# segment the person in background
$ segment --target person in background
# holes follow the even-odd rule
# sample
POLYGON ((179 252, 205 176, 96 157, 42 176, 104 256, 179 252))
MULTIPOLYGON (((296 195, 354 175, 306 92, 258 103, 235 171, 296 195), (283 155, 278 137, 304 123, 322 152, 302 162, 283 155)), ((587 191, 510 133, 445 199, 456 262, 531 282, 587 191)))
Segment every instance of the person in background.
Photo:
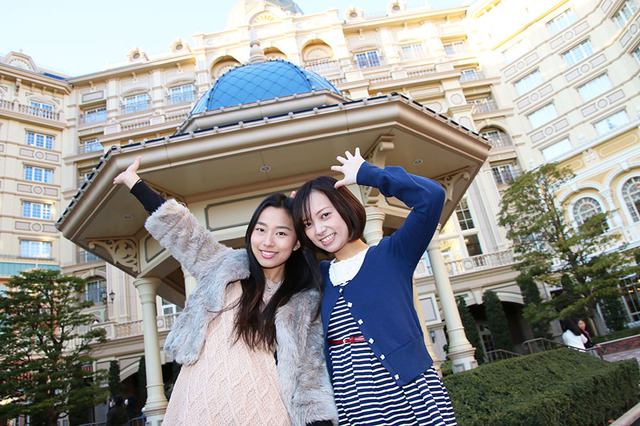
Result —
POLYGON ((587 341, 584 345, 586 349, 590 349, 596 345, 591 341, 591 337, 588 331, 587 330, 586 324, 584 320, 579 320, 577 324, 582 334, 586 337, 587 341))
POLYGON ((316 262, 311 253, 300 244, 292 220, 292 199, 282 194, 270 195, 262 201, 251 217, 245 237, 246 248, 235 250, 223 245, 181 204, 174 200, 166 200, 142 181, 137 174, 140 157, 114 179, 114 184, 125 184, 150 214, 145 226, 151 235, 196 278, 197 286, 187 298, 184 309, 174 324, 165 344, 164 350, 182 365, 163 420, 163 426, 257 425, 330 425, 337 421, 337 414, 323 353, 322 327, 319 315, 320 283, 316 262))
POLYGON ((580 349, 585 350, 585 343, 587 342, 587 338, 583 335, 581 331, 574 321, 570 319, 564 319, 560 321, 563 332, 562 337, 564 344, 571 347, 580 349))
POLYGON ((125 409, 123 397, 119 395, 115 395, 112 400, 112 403, 107 413, 106 426, 125 426, 128 422, 125 409))
POLYGON ((326 175, 305 183, 296 193, 294 207, 294 215, 299 234, 305 235, 307 243, 335 256, 334 261, 322 261, 321 267, 324 289, 322 316, 328 366, 333 382, 340 423, 346 425, 456 425, 455 416, 448 394, 435 369, 426 348, 420 322, 413 306, 413 272, 433 235, 439 221, 445 198, 443 187, 435 181, 408 173, 400 167, 379 168, 367 163, 356 148, 355 153, 345 152, 346 158, 338 157, 339 164, 331 169, 345 174, 340 182, 326 175), (368 246, 361 238, 366 220, 365 208, 345 186, 356 184, 377 188, 385 197, 396 197, 413 209, 401 227, 391 237, 384 237, 376 246, 368 246))

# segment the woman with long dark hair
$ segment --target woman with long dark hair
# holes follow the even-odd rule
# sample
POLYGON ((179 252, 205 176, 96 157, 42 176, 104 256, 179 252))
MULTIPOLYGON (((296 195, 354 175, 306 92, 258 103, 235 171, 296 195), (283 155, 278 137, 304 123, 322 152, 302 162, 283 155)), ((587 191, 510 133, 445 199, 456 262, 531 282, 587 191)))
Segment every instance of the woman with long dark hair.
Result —
POLYGON ((234 250, 219 243, 184 206, 173 200, 166 200, 146 185, 137 174, 140 162, 140 156, 128 168, 114 179, 114 184, 125 184, 151 215, 144 226, 197 280, 197 287, 187 299, 184 310, 177 319, 165 342, 165 351, 177 362, 183 365, 171 396, 163 424, 167 426, 180 425, 252 425, 257 424, 280 425, 329 425, 338 419, 323 354, 323 343, 319 309, 320 297, 318 273, 314 257, 299 243, 292 221, 292 200, 281 194, 274 194, 264 199, 252 216, 245 237, 246 249, 234 250))
POLYGON ((409 174, 400 167, 379 168, 367 163, 356 148, 355 155, 346 151, 346 158, 338 157, 339 164, 331 169, 343 173, 345 177, 339 181, 325 175, 305 183, 297 192, 294 204, 294 217, 300 234, 305 234, 307 243, 335 256, 332 262, 323 261, 320 267, 324 286, 322 317, 326 342, 326 357, 333 384, 340 424, 351 425, 451 425, 457 422, 446 390, 433 367, 433 363, 426 349, 420 323, 413 306, 412 278, 416 266, 433 235, 439 220, 444 201, 444 191, 438 183, 426 178, 409 174), (373 247, 361 240, 366 220, 365 208, 345 186, 355 183, 378 188, 384 196, 397 198, 413 209, 401 227, 393 235, 384 238, 373 247))

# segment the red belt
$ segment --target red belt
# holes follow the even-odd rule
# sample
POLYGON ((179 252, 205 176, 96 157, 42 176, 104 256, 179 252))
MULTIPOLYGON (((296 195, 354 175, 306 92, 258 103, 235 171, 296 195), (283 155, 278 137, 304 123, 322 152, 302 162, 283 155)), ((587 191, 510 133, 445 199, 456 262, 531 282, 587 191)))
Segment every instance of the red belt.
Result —
POLYGON ((364 337, 365 336, 360 335, 358 336, 354 336, 338 340, 329 340, 328 343, 330 345, 351 344, 352 343, 364 342, 366 341, 364 337))

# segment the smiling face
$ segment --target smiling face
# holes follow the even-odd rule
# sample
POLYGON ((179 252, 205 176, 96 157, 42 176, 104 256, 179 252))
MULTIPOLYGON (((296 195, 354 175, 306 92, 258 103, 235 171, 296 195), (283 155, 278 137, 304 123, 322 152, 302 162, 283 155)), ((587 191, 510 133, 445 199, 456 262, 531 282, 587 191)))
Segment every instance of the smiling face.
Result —
POLYGON ((294 250, 297 250, 300 246, 295 233, 292 218, 289 212, 285 209, 268 206, 262 210, 255 225, 252 230, 250 240, 252 252, 256 259, 263 269, 266 278, 274 282, 282 281, 284 275, 284 271, 285 263, 289 258, 294 250))
POLYGON ((306 235, 313 244, 326 252, 333 253, 338 257, 339 252, 349 243, 350 235, 350 231, 346 223, 329 199, 324 193, 317 191, 312 191, 309 196, 308 203, 308 216, 304 217, 303 223, 306 235))

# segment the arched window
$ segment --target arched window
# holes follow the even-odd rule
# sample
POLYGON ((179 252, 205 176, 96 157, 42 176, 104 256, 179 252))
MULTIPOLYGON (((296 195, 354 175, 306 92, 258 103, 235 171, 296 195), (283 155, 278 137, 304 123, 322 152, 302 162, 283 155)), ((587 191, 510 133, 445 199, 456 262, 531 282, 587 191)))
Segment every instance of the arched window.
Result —
POLYGON ((511 146, 512 144, 511 138, 504 132, 497 128, 486 128, 481 131, 481 135, 489 141, 493 147, 500 147, 511 146))
POLYGON ((622 190, 622 195, 625 202, 629 211, 634 222, 640 222, 640 177, 633 177, 624 183, 622 190))
MULTIPOLYGON (((576 202, 573 207, 573 212, 575 220, 578 225, 579 226, 586 222, 588 218, 597 214, 603 213, 602 209, 599 202, 595 199, 591 197, 583 197, 576 202)), ((606 221, 602 224, 607 230, 608 228, 606 221)))
POLYGON ((266 47, 268 48, 264 48, 264 53, 268 60, 287 60, 287 56, 279 49, 275 47, 266 47))

